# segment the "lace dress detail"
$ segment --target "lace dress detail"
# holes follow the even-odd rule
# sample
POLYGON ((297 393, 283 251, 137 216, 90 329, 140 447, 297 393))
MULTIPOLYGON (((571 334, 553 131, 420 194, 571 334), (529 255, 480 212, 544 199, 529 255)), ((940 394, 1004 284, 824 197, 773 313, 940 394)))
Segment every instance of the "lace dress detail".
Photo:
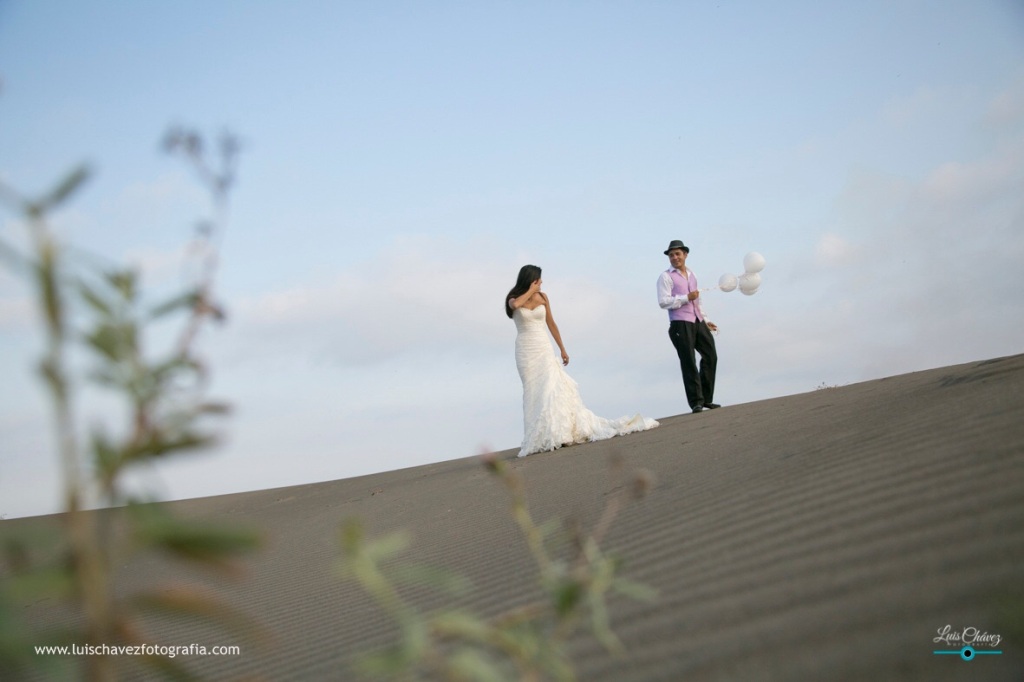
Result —
POLYGON ((657 427, 659 422, 638 414, 613 420, 597 416, 583 405, 577 383, 570 377, 554 354, 546 323, 546 308, 542 305, 533 309, 517 308, 512 315, 517 328, 515 350, 516 363, 523 386, 524 437, 519 456, 553 450, 564 445, 600 440, 657 427))

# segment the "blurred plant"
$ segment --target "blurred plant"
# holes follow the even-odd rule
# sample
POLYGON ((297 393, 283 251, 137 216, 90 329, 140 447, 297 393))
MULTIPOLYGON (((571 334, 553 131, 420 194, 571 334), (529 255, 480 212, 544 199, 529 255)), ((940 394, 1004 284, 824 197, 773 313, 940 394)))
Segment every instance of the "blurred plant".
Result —
MULTIPOLYGON (((42 549, 37 537, 7 537, 2 549, 7 578, 0 592, 0 664, 9 671, 39 664, 30 654, 26 632, 14 622, 12 605, 29 597, 60 597, 81 610, 82 630, 46 635, 36 632, 33 644, 60 642, 95 645, 143 643, 140 615, 156 613, 216 619, 223 625, 248 631, 248 623, 192 587, 124 596, 116 594, 113 569, 131 552, 158 549, 186 561, 223 571, 232 569, 231 558, 258 544, 254 533, 173 519, 166 510, 126 491, 125 476, 139 467, 176 454, 203 449, 217 442, 207 420, 225 415, 229 407, 206 398, 208 371, 196 349, 197 334, 205 324, 225 318, 212 296, 219 235, 226 222, 227 195, 233 182, 239 145, 232 135, 221 137, 214 169, 199 134, 176 128, 164 138, 166 151, 184 156, 212 196, 213 215, 200 223, 192 253, 198 267, 184 291, 151 306, 142 294, 137 270, 117 267, 97 268, 59 241, 48 220, 92 175, 87 166, 78 167, 41 198, 29 199, 0 182, 0 199, 23 218, 29 234, 28 254, 0 240, 0 258, 31 281, 44 332, 45 350, 39 369, 51 404, 62 478, 64 534, 56 548, 42 549), (84 447, 75 402, 84 383, 92 383, 112 392, 126 404, 127 423, 115 431, 100 424, 92 427, 84 447), (177 319, 182 327, 168 351, 155 357, 146 353, 147 330, 177 319), (87 377, 73 371, 72 358, 82 351, 95 367, 87 377), (123 514, 87 512, 89 506, 109 507, 126 506, 123 514)), ((115 680, 122 671, 116 656, 88 656, 83 659, 85 680, 115 680)), ((186 671, 172 661, 153 658, 148 662, 172 676, 184 676, 186 671)))
POLYGON ((549 538, 564 525, 556 519, 537 525, 527 506, 523 481, 508 463, 490 455, 483 459, 487 468, 499 477, 511 494, 511 515, 522 532, 539 573, 541 598, 489 619, 456 609, 427 615, 402 599, 397 584, 411 580, 459 594, 466 592, 467 581, 438 571, 404 565, 387 572, 382 565, 409 545, 409 535, 400 531, 375 540, 365 539, 358 521, 348 521, 341 530, 341 576, 357 581, 397 623, 400 629, 399 642, 383 652, 362 657, 357 663, 360 672, 375 679, 428 679, 491 682, 514 679, 532 682, 548 679, 567 681, 577 679, 568 651, 568 641, 586 621, 591 634, 612 654, 622 654, 625 648, 611 629, 607 598, 614 591, 645 602, 656 598, 654 589, 618 576, 623 564, 618 557, 603 552, 599 546, 627 496, 642 498, 651 486, 651 475, 638 471, 630 486, 620 486, 609 500, 594 530, 587 535, 579 528, 568 528, 574 555, 568 561, 555 558, 549 548, 549 538))

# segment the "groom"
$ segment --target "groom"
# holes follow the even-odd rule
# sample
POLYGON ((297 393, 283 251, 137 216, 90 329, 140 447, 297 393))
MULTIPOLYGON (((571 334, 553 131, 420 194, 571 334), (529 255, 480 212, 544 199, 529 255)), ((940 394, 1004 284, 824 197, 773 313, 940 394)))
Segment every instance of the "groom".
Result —
POLYGON ((672 240, 664 253, 668 256, 671 267, 660 275, 658 282, 658 301, 661 308, 668 310, 670 322, 669 335, 679 357, 687 400, 693 413, 721 407, 713 402, 717 356, 714 339, 711 332, 717 330, 717 326, 706 320, 699 298, 700 294, 695 275, 685 266, 690 249, 680 240, 672 240), (701 355, 699 370, 696 362, 695 352, 701 355))

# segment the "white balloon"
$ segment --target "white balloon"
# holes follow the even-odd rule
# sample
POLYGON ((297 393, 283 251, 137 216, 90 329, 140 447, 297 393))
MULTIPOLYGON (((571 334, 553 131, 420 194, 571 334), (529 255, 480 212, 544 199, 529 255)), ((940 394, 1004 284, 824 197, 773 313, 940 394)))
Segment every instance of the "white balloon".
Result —
POLYGON ((759 274, 749 272, 739 277, 738 285, 741 292, 746 295, 752 295, 756 293, 761 283, 761 278, 759 274))
POLYGON ((720 277, 718 284, 720 290, 724 292, 730 292, 736 289, 738 285, 738 280, 736 276, 731 274, 725 274, 720 277))
POLYGON ((766 262, 763 256, 756 252, 749 252, 744 258, 744 265, 746 273, 758 273, 765 268, 766 262))

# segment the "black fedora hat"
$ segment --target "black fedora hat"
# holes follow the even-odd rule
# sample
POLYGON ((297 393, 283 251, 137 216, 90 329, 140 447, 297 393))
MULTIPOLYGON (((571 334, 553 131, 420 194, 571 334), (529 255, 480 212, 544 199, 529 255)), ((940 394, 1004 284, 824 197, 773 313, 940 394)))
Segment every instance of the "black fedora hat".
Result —
POLYGON ((673 249, 680 249, 688 254, 690 250, 681 240, 672 240, 669 245, 667 250, 663 253, 666 255, 673 249))

